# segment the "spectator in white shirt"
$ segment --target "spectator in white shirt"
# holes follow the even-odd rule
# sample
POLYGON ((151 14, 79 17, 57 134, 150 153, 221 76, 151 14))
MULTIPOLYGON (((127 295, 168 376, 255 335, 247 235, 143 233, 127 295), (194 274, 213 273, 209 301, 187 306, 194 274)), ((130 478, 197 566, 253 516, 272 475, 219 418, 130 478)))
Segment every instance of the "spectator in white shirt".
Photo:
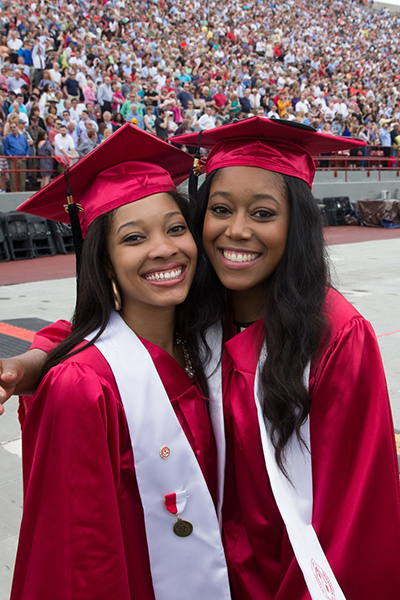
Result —
POLYGON ((71 136, 74 142, 76 149, 78 146, 79 140, 76 127, 75 122, 71 121, 69 121, 67 125, 67 135, 71 136))
POLYGON ((69 110, 70 115, 72 120, 73 120, 78 123, 80 119, 80 116, 83 110, 87 109, 86 108, 85 104, 81 103, 80 102, 79 104, 77 99, 73 98, 71 101, 71 107, 69 110))
POLYGON ((49 70, 51 78, 56 84, 59 84, 62 76, 61 72, 59 68, 59 65, 57 61, 56 60, 53 64, 52 69, 49 70))
POLYGON ((296 113, 303 112, 305 116, 309 112, 310 108, 310 105, 304 94, 302 92, 300 99, 301 100, 297 102, 296 107, 296 113))
POLYGON ((274 118, 278 119, 280 118, 279 115, 277 108, 275 104, 273 104, 270 109, 268 113, 267 112, 267 117, 270 119, 274 119, 274 118))
POLYGON ((55 155, 63 156, 69 158, 71 166, 74 163, 77 156, 75 144, 73 138, 67 134, 67 127, 61 124, 60 131, 54 138, 55 150, 55 155))
POLYGON ((18 60, 18 52, 21 47, 23 43, 17 34, 19 33, 14 26, 10 32, 10 36, 7 42, 7 46, 10 50, 10 59, 12 63, 17 64, 18 60))
POLYGON ((34 69, 34 73, 32 81, 32 86, 37 87, 42 79, 46 61, 46 50, 44 46, 37 39, 32 51, 32 60, 34 69))
POLYGON ((211 129, 215 127, 215 110, 212 106, 207 106, 205 110, 205 112, 198 120, 196 126, 196 128, 201 130, 202 131, 211 129))
POLYGON ((22 78, 20 69, 15 69, 13 77, 11 77, 7 80, 8 90, 16 92, 16 93, 21 91, 21 86, 25 84, 26 83, 22 78))
POLYGON ((335 111, 335 114, 339 114, 342 118, 343 119, 345 119, 348 115, 349 114, 347 105, 344 103, 342 98, 336 98, 336 102, 335 102, 333 107, 335 111))

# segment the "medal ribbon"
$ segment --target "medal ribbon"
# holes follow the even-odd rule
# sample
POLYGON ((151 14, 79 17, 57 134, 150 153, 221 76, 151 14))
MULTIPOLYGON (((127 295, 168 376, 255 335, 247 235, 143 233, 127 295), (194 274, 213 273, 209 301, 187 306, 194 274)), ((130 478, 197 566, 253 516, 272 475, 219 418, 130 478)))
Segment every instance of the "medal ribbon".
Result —
POLYGON ((178 515, 182 513, 185 508, 187 500, 188 495, 186 490, 169 494, 164 496, 164 503, 168 511, 174 515, 178 515))

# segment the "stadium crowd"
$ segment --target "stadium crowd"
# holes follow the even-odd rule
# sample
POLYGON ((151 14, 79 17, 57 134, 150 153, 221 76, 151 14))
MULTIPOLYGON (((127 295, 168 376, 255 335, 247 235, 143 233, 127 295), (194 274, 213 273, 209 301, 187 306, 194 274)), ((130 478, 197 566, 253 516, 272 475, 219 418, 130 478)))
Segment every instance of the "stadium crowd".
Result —
MULTIPOLYGON (((84 0, 50 0, 23 3, 5 0, 0 8, 0 156, 41 156, 40 162, 30 158, 31 177, 40 177, 34 169, 41 169, 41 186, 49 182, 54 155, 62 166, 86 154, 127 120, 163 139, 185 132, 209 129, 254 114, 291 120, 310 125, 325 133, 359 137, 372 146, 381 145, 389 166, 400 141, 400 50, 399 37, 400 13, 374 9, 360 0, 336 0, 321 3, 310 0, 215 0, 211 2, 196 0, 115 0, 103 2, 84 0)), ((5 190, 7 159, 0 158, 0 191, 5 190)), ((18 181, 18 189, 24 189, 25 183, 23 175, 18 181)), ((10 188, 15 190, 15 176, 10 174, 10 188)), ((19 159, 19 168, 24 168, 26 161, 19 159)))

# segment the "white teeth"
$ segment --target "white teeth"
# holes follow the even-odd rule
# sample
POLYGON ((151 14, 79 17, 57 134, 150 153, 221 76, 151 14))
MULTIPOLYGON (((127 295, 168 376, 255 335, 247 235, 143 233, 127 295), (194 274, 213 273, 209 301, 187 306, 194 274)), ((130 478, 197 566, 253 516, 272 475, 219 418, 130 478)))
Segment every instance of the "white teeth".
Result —
POLYGON ((183 268, 179 268, 171 271, 155 273, 151 275, 147 276, 145 276, 145 279, 151 281, 162 281, 166 280, 177 279, 182 274, 183 268))
POLYGON ((259 253, 246 254, 236 253, 224 250, 223 252, 223 256, 227 259, 232 262, 249 262, 256 259, 259 255, 259 253))

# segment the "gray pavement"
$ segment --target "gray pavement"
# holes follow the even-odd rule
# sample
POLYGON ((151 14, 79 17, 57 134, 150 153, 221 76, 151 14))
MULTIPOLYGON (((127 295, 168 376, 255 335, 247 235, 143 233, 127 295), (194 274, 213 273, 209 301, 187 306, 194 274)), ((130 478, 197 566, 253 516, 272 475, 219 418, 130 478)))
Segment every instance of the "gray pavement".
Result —
MULTIPOLYGON (((385 366, 395 426, 400 430, 400 239, 395 239, 331 246, 329 250, 332 267, 332 278, 335 285, 354 306, 371 322, 377 334, 385 366)), ((20 431, 16 413, 17 399, 13 397, 6 405, 6 414, 0 418, 0 500, 1 504, 0 519, 0 600, 8 600, 17 543, 18 532, 22 509, 22 489, 20 431)), ((0 320, 34 317, 52 321, 60 318, 69 319, 73 312, 75 288, 74 278, 6 286, 0 286, 0 320)))

